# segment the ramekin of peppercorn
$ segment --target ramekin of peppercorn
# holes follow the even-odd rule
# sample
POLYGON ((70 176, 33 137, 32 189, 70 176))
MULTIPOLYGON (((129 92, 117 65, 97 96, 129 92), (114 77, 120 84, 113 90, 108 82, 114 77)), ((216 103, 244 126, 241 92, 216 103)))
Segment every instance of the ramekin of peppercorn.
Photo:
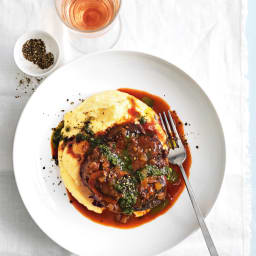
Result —
POLYGON ((59 46, 57 42, 51 35, 46 32, 37 30, 38 31, 31 31, 26 33, 19 37, 15 45, 14 50, 14 58, 16 63, 20 70, 29 75, 34 76, 43 76, 47 75, 55 69, 58 63, 60 53, 59 50, 59 46))

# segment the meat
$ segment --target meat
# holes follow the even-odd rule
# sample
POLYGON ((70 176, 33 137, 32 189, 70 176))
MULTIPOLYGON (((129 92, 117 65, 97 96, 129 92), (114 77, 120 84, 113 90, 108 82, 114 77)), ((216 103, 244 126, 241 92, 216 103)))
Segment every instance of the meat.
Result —
POLYGON ((97 139, 98 143, 91 143, 85 154, 83 163, 81 164, 80 173, 83 182, 94 194, 96 199, 109 210, 117 214, 116 219, 123 223, 127 222, 131 213, 135 211, 145 210, 153 208, 160 204, 166 198, 167 180, 168 169, 169 167, 167 156, 167 151, 163 147, 156 134, 152 131, 152 127, 148 130, 140 124, 126 123, 127 124, 118 125, 107 130, 103 135, 99 135, 97 139))

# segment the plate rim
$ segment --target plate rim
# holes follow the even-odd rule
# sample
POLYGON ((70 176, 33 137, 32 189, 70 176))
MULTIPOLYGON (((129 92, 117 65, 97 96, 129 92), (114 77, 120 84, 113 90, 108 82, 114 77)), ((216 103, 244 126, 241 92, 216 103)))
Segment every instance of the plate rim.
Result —
MULTIPOLYGON (((59 67, 46 77, 31 96, 26 103, 21 113, 18 121, 16 127, 13 142, 12 158, 14 174, 15 181, 21 198, 26 209, 34 222, 52 241, 56 243, 63 248, 73 253, 79 253, 71 250, 67 246, 60 243, 57 239, 47 232, 43 225, 39 224, 36 218, 27 204, 23 194, 22 193, 21 183, 19 183, 18 178, 16 163, 15 159, 18 154, 17 146, 18 136, 18 131, 22 121, 24 113, 26 112, 32 99, 37 95, 38 95, 43 87, 42 85, 53 75, 57 72, 59 72, 63 69, 67 68, 82 60, 95 56, 106 54, 110 54, 131 55, 138 57, 154 59, 157 63, 161 63, 170 66, 178 72, 185 78, 192 81, 198 88, 202 94, 206 97, 208 103, 214 112, 217 119, 221 136, 223 147, 223 172, 222 172, 220 185, 216 194, 216 198, 214 200, 212 204, 203 216, 204 216, 205 220, 214 207, 222 189, 225 176, 226 172, 226 161, 227 157, 226 144, 226 139, 225 134, 220 118, 216 109, 213 103, 210 98, 197 81, 176 65, 169 61, 161 57, 148 53, 139 51, 127 50, 115 50, 111 49, 90 53, 82 56, 64 65, 59 67)), ((201 227, 197 226, 190 234, 182 239, 177 243, 173 246, 166 249, 161 250, 157 253, 163 253, 175 247, 189 237, 196 231, 201 227)), ((184 187, 184 192, 186 189, 184 187)))

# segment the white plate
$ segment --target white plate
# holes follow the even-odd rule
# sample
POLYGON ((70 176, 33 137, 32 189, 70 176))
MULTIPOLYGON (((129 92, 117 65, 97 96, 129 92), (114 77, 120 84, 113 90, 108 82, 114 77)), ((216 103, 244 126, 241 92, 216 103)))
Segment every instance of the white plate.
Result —
POLYGON ((154 255, 172 247, 184 239, 197 229, 198 225, 189 198, 185 190, 176 203, 168 212, 149 223, 133 229, 123 230, 97 224, 81 215, 69 202, 62 184, 57 186, 59 171, 51 160, 50 147, 51 128, 56 126, 63 116, 62 110, 69 110, 79 103, 78 99, 100 91, 124 87, 141 89, 165 98, 184 122, 188 122, 192 126, 185 126, 192 154, 191 183, 204 216, 208 214, 218 195, 222 183, 225 166, 225 145, 223 133, 219 119, 212 104, 199 86, 183 72, 168 62, 152 56, 141 53, 118 51, 108 51, 86 56, 72 63, 61 68, 44 81, 31 98, 23 111, 17 128, 14 145, 13 159, 16 181, 22 198, 30 214, 37 224, 49 237, 68 250, 81 255, 109 255, 113 256, 148 255, 154 255), (195 149, 197 144, 200 149, 195 149), (75 104, 70 105, 73 100, 75 104))

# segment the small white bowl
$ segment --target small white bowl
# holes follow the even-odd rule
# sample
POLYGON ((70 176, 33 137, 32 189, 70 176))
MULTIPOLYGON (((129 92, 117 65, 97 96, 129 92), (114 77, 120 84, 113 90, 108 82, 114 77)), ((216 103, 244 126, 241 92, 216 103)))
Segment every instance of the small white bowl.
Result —
POLYGON ((37 30, 33 31, 31 31, 24 34, 20 37, 18 39, 14 47, 14 59, 16 64, 19 68, 21 70, 25 73, 31 76, 45 76, 47 75, 55 69, 58 63, 59 59, 60 52, 59 51, 59 46, 57 42, 51 35, 46 32, 37 30), (30 39, 41 39, 44 41, 46 48, 46 52, 51 52, 54 56, 54 63, 47 69, 41 69, 35 64, 25 59, 22 52, 22 48, 25 42, 30 39))

